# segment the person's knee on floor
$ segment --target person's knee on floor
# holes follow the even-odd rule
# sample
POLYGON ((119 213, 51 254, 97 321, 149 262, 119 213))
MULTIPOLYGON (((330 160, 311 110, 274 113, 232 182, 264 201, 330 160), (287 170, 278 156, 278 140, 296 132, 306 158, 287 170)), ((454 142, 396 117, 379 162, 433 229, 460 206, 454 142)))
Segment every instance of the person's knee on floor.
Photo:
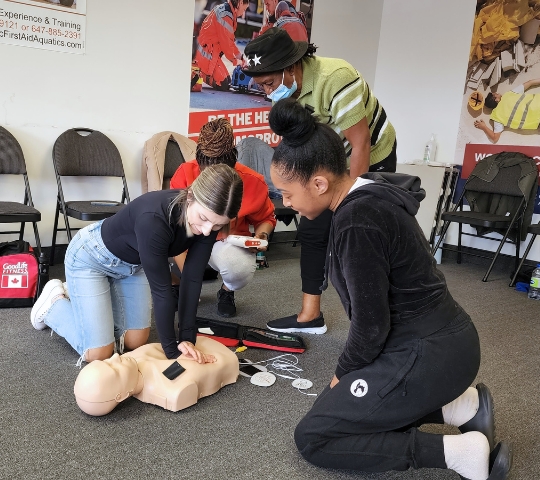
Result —
POLYGON ((318 449, 325 443, 325 439, 318 435, 312 433, 315 426, 316 420, 308 414, 299 422, 294 431, 294 440, 299 452, 305 460, 312 464, 317 465, 317 457, 318 449))

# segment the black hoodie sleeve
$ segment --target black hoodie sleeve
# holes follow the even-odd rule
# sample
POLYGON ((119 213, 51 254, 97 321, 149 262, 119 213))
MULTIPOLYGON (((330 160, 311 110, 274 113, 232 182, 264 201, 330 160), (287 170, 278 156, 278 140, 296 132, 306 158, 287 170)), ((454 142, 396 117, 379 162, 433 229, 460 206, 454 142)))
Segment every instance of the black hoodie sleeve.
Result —
POLYGON ((351 321, 349 333, 344 350, 339 359, 335 373, 338 379, 346 373, 359 369, 373 361, 382 350, 390 330, 389 282, 390 268, 388 247, 390 243, 381 229, 376 227, 355 225, 344 230, 334 238, 334 261, 342 272, 341 281, 346 284, 339 286, 348 292, 349 304, 344 301, 344 306, 351 321))

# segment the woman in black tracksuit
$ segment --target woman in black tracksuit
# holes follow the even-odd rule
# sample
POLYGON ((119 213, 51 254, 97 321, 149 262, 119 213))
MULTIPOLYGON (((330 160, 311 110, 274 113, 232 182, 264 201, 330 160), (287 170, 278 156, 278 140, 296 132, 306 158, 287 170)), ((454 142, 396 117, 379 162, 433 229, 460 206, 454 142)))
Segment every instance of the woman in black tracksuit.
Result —
POLYGON ((326 269, 351 322, 349 334, 331 382, 296 428, 295 441, 305 459, 319 466, 376 472, 414 468, 449 468, 468 480, 505 479, 510 468, 512 451, 504 441, 494 447, 493 405, 490 391, 482 384, 470 388, 479 369, 480 353, 478 334, 470 318, 448 292, 443 274, 437 269, 426 240, 415 218, 423 193, 415 177, 392 174, 366 174, 354 180, 347 175, 344 149, 338 135, 325 125, 316 122, 306 110, 292 99, 277 102, 270 114, 270 127, 284 139, 274 154, 271 172, 273 183, 283 193, 283 202, 311 220, 327 209, 334 211, 331 227, 326 269), (439 435, 422 432, 416 428, 425 423, 444 423, 460 427, 461 435, 439 435))

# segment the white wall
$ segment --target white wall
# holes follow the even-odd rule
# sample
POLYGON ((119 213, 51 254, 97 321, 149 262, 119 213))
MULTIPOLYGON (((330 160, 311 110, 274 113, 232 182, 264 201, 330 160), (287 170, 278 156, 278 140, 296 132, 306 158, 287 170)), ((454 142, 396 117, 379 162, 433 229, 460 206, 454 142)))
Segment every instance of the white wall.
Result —
MULTIPOLYGON (((9 130, 20 142, 25 155, 34 202, 43 214, 39 227, 43 245, 50 246, 56 194, 56 183, 51 157, 53 142, 66 129, 83 126, 102 131, 116 144, 123 158, 131 198, 140 195, 140 169, 142 149, 145 140, 161 130, 172 130, 181 133, 187 132, 189 93, 190 50, 193 25, 193 1, 161 0, 158 8, 146 0, 92 0, 87 7, 86 55, 74 55, 1 44, 2 74, 0 78, 0 124, 9 130)), ((120 199, 120 188, 113 188, 110 183, 102 190, 96 180, 84 189, 79 181, 68 182, 66 197, 75 189, 90 198, 120 199)), ((2 179, 0 199, 23 199, 12 183, 2 179)), ((67 238, 61 234, 57 241, 65 243, 67 238)), ((34 243, 32 234, 27 239, 34 243)))
POLYGON ((378 59, 379 41, 384 2, 376 0, 315 0, 314 7, 311 41, 318 46, 317 55, 345 59, 357 69, 372 87, 374 83, 378 59))
POLYGON ((374 91, 386 110, 397 132, 398 150, 398 162, 404 162, 422 157, 424 145, 433 133, 437 134, 438 144, 437 160, 453 163, 455 149, 476 3, 469 0, 457 0, 442 3, 436 0, 384 0, 374 91))

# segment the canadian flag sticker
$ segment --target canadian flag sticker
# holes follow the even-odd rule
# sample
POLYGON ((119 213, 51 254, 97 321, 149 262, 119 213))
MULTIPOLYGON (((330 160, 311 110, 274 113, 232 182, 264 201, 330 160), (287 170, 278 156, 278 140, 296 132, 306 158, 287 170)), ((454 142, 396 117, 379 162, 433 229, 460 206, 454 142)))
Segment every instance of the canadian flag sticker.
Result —
POLYGON ((1 288, 28 288, 28 275, 14 274, 7 274, 9 275, 4 274, 2 277, 1 288))

